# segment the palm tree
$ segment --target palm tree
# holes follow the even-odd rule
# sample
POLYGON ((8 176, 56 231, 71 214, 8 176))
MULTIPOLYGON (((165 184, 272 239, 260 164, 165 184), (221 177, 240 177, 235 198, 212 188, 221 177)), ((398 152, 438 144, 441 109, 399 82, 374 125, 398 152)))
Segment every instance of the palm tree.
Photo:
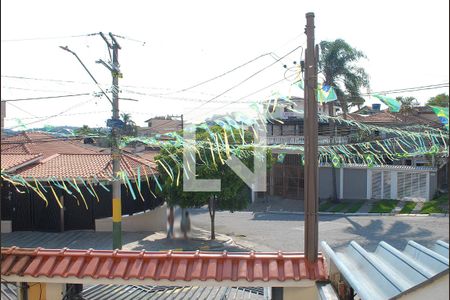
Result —
MULTIPOLYGON (((321 53, 319 61, 319 70, 325 78, 324 84, 334 87, 336 95, 342 109, 345 120, 350 106, 355 105, 361 106, 364 102, 360 95, 360 88, 369 86, 368 76, 364 69, 355 65, 361 58, 366 58, 364 53, 352 47, 342 39, 337 39, 334 41, 321 41, 320 44, 321 53)), ((338 202, 337 194, 336 171, 332 165, 333 202, 338 202)), ((330 121, 330 135, 332 140, 334 135, 335 127, 334 121, 330 121)), ((329 111, 330 115, 334 115, 333 102, 329 102, 329 111)))
POLYGON ((356 65, 359 60, 366 57, 364 53, 352 47, 342 39, 337 39, 334 41, 321 41, 320 44, 321 53, 319 61, 319 70, 325 78, 324 84, 334 87, 345 118, 350 105, 361 105, 360 88, 365 87, 369 87, 369 82, 367 73, 363 68, 356 65))
POLYGON ((137 127, 135 122, 131 119, 131 115, 128 113, 123 113, 121 115, 122 121, 123 121, 125 126, 123 131, 126 135, 135 136, 137 133, 137 127))

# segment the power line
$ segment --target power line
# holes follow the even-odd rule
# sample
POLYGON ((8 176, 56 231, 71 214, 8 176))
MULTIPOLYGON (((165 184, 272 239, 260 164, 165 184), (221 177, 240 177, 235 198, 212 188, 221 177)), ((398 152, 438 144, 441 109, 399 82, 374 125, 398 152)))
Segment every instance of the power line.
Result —
POLYGON ((367 95, 380 94, 384 94, 401 93, 412 92, 424 90, 435 89, 449 87, 449 83, 442 83, 444 84, 439 84, 426 86, 422 86, 409 88, 399 89, 383 91, 367 93, 361 95, 367 95))
MULTIPOLYGON (((210 110, 207 112, 205 113, 210 113, 216 111, 225 107, 232 104, 251 96, 260 92, 281 82, 285 80, 286 80, 286 78, 282 78, 284 79, 279 80, 264 87, 257 90, 238 99, 228 103, 227 104, 215 109, 210 110)), ((165 125, 171 122, 169 121, 161 124, 157 126, 151 129, 156 129, 160 128, 165 125)), ((292 77, 296 74, 293 74, 287 77, 288 78, 292 77)))
POLYGON ((244 63, 225 72, 209 79, 193 85, 189 87, 178 90, 177 91, 164 94, 162 95, 165 95, 184 92, 192 89, 210 82, 227 75, 243 67, 248 65, 253 62, 259 59, 272 54, 273 53, 267 53, 260 55, 244 63))
POLYGON ((201 107, 210 102, 213 101, 223 95, 238 87, 257 75, 272 66, 280 61, 297 50, 301 48, 303 49, 303 46, 299 45, 301 46, 298 46, 281 57, 274 62, 270 64, 259 70, 243 80, 227 89, 224 91, 213 97, 200 106, 189 111, 187 112, 189 113, 196 109, 201 107))
POLYGON ((4 42, 20 42, 31 41, 48 40, 63 39, 72 38, 85 37, 97 35, 99 33, 93 33, 89 34, 76 35, 66 36, 48 37, 26 38, 16 39, 11 39, 1 40, 2 44, 4 42))
POLYGON ((95 99, 96 98, 92 98, 88 100, 74 105, 64 110, 59 113, 46 117, 45 116, 42 120, 38 120, 34 121, 24 124, 17 125, 10 128, 8 129, 13 129, 15 128, 22 127, 37 123, 45 121, 52 118, 60 116, 69 111, 76 108, 86 104, 91 101, 95 99))
MULTIPOLYGON (((65 114, 61 114, 58 116, 65 116, 63 117, 70 116, 81 115, 96 114, 110 112, 106 110, 102 110, 104 111, 94 111, 75 113, 65 114)), ((19 118, 22 120, 39 119, 46 118, 51 116, 53 115, 41 116, 35 116, 31 117, 19 118)), ((5 118, 6 121, 9 121, 19 119, 17 118, 5 118)), ((25 111, 19 107, 14 105, 16 108, 31 115, 33 115, 25 111)), ((14 104, 10 103, 8 104, 12 105, 14 104)))
POLYGON ((39 100, 43 100, 60 98, 69 97, 76 97, 90 95, 90 93, 81 93, 77 94, 72 94, 53 96, 38 97, 28 98, 21 98, 15 99, 1 100, 1 102, 5 102, 20 101, 39 100))

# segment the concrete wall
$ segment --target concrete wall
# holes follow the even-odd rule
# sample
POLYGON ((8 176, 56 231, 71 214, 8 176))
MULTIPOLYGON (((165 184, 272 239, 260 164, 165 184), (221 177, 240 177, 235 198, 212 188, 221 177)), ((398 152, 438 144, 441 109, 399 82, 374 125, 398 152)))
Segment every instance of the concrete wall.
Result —
POLYGON ((6 115, 6 102, 1 102, 1 129, 5 128, 4 127, 4 119, 6 115))
POLYGON ((343 185, 343 199, 365 199, 367 196, 367 169, 354 169, 344 168, 343 185))
POLYGON ((433 199, 438 189, 438 179, 437 172, 430 172, 429 175, 429 199, 433 199))
MULTIPOLYGON (((332 174, 331 167, 320 167, 319 170, 318 187, 319 185, 319 198, 322 199, 327 199, 333 196, 332 174)), ((339 198, 340 192, 340 169, 336 169, 336 180, 337 194, 339 198)))
POLYGON ((399 296, 398 296, 393 299, 412 300, 420 300, 424 299, 433 298, 433 300, 445 300, 449 299, 449 274, 447 269, 446 273, 441 275, 438 274, 437 276, 424 283, 412 288, 408 291, 399 296))
POLYGON ((8 220, 1 220, 1 233, 7 233, 12 232, 12 221, 8 220))
MULTIPOLYGON (((122 231, 127 232, 152 231, 167 231, 167 208, 165 204, 159 207, 158 207, 153 210, 145 212, 139 213, 129 216, 122 216, 122 231)), ((95 219, 95 225, 96 231, 111 232, 112 230, 112 218, 103 218, 101 219, 95 219)))

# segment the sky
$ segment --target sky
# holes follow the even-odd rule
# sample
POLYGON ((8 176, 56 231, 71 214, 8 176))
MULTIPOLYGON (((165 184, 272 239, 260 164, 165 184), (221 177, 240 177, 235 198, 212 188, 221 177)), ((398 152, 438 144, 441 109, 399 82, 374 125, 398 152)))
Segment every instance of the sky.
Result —
MULTIPOLYGON (((370 76, 370 90, 374 92, 445 83, 449 83, 449 2, 445 0, 415 1, 220 1, 103 1, 49 1, 1 0, 1 100, 85 93, 90 95, 29 101, 7 102, 5 128, 17 129, 60 125, 104 127, 111 114, 111 105, 105 97, 95 97, 99 89, 73 55, 58 47, 67 46, 79 56, 104 90, 111 87, 111 75, 105 67, 95 62, 99 59, 109 60, 106 44, 99 35, 88 35, 97 32, 112 33, 124 38, 116 38, 122 48, 119 52, 119 61, 123 77, 119 82, 121 98, 131 98, 139 101, 120 100, 119 111, 129 113, 138 126, 146 126, 144 121, 154 116, 184 114, 187 121, 197 121, 212 115, 234 111, 247 112, 250 104, 267 98, 276 93, 288 96, 303 96, 303 92, 292 84, 298 62, 303 59, 306 37, 304 33, 307 12, 315 12, 315 41, 342 39, 366 54, 367 59, 360 62, 370 76), (258 57, 255 61, 226 75, 187 91, 183 90, 228 71, 258 57), (278 62, 273 58, 288 55, 278 62)), ((386 94, 390 96, 414 96, 422 103, 440 93, 450 93, 447 87, 416 92, 386 94)), ((380 102, 369 95, 366 99, 367 104, 380 102)))

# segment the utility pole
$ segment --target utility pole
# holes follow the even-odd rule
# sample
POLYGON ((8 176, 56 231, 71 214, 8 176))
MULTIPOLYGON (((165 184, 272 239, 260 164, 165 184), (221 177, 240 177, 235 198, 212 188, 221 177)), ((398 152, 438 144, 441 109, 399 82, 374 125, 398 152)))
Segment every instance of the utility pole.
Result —
POLYGON ((305 189, 304 193, 305 209, 305 229, 304 242, 305 254, 308 261, 312 263, 317 260, 318 248, 318 183, 318 117, 316 93, 317 85, 317 70, 318 48, 315 44, 314 38, 314 13, 311 12, 306 14, 307 21, 305 31, 307 38, 307 47, 305 55, 305 106, 304 110, 305 128, 305 189))
POLYGON ((111 39, 111 44, 107 39, 102 32, 99 33, 106 43, 108 48, 112 50, 112 63, 107 63, 102 60, 98 60, 97 63, 101 63, 110 70, 112 77, 112 121, 110 125, 111 127, 111 146, 112 168, 114 178, 112 184, 112 209, 113 231, 113 249, 122 249, 122 214, 121 191, 121 183, 118 178, 118 174, 120 170, 121 153, 118 145, 120 136, 119 129, 120 125, 119 106, 119 87, 118 85, 119 77, 123 77, 120 71, 118 59, 118 50, 121 48, 112 33, 108 33, 111 39))

